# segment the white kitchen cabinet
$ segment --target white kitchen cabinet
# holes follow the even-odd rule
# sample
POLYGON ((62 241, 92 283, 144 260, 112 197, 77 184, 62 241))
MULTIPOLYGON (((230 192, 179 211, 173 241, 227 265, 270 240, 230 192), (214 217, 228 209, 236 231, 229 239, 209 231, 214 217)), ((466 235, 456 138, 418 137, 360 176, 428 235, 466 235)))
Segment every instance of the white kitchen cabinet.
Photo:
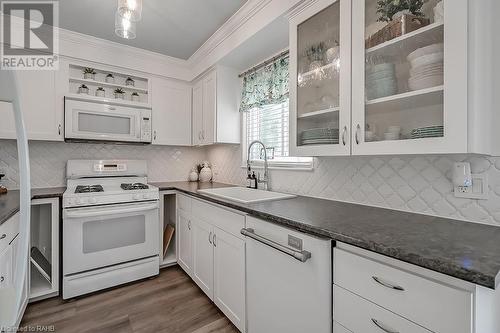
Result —
POLYGON ((216 143, 240 143, 240 128, 239 97, 241 84, 236 70, 222 66, 216 66, 216 68, 211 70, 200 78, 195 81, 193 85, 192 119, 192 137, 193 145, 208 145, 216 143))
MULTIPOLYGON (((191 211, 189 219, 185 216, 184 220, 191 221, 191 228, 187 231, 179 222, 180 235, 178 239, 179 263, 195 282, 231 321, 240 331, 244 332, 246 328, 245 315, 246 311, 245 304, 245 242, 240 233, 245 224, 245 216, 232 211, 203 201, 191 199, 183 195, 178 200, 179 221, 183 220, 182 216, 187 208, 191 211), (186 264, 189 259, 192 264, 186 264), (181 252, 186 253, 182 257, 181 252)), ((189 223, 184 221, 184 225, 189 223)))
POLYGON ((20 215, 18 213, 12 217, 0 226, 0 310, 0 327, 17 326, 20 322, 28 301, 28 287, 27 289, 28 278, 27 273, 24 277, 17 276, 19 265, 26 265, 26 272, 27 272, 28 259, 20 257, 19 231, 19 221, 20 215), (19 292, 21 295, 21 303, 19 308, 15 308, 14 302, 19 292))
POLYGON ((212 238, 214 234, 213 227, 209 224, 198 218, 192 218, 192 229, 193 269, 192 278, 196 283, 205 293, 209 298, 213 299, 214 291, 213 293, 214 285, 214 264, 213 266, 214 255, 212 238))
POLYGON ((191 142, 191 85, 154 77, 152 80, 152 144, 163 145, 190 146, 191 142))
POLYGON ((192 223, 190 219, 190 214, 181 209, 177 209, 177 224, 176 228, 178 232, 177 245, 178 262, 181 267, 192 277, 193 248, 192 247, 192 223))
POLYGON ((334 307, 333 312, 334 320, 354 333, 379 332, 382 327, 392 332, 413 332, 470 333, 497 332, 500 327, 500 320, 497 315, 500 308, 500 291, 486 288, 368 251, 339 242, 334 249, 334 307))
POLYGON ((350 96, 351 92, 351 0, 320 0, 311 5, 290 19, 290 150, 291 156, 313 156, 350 155, 351 100, 350 96), (323 47, 324 51, 312 51, 318 49, 323 47))
MULTIPOLYGON (((63 109, 56 105, 56 91, 55 82, 56 72, 48 70, 22 70, 14 72, 18 79, 20 104, 28 137, 29 140, 63 141, 63 109)), ((16 134, 11 103, 0 102, 0 109, 2 116, 2 120, 0 123, 0 138, 5 139, 16 139, 16 134)))
POLYGON ((493 84, 498 71, 491 41, 495 40, 491 26, 495 20, 492 0, 481 3, 465 0, 443 0, 444 19, 435 18, 433 9, 440 1, 432 0, 425 3, 422 9, 426 22, 402 35, 390 38, 380 32, 386 24, 377 12, 377 0, 323 0, 299 9, 290 15, 290 148, 293 155, 304 156, 464 153, 498 154, 497 116, 493 84), (340 60, 331 54, 340 55, 340 60))
POLYGON ((214 250, 214 302, 231 321, 240 329, 245 326, 245 241, 239 238, 218 228, 215 228, 213 240, 214 250))

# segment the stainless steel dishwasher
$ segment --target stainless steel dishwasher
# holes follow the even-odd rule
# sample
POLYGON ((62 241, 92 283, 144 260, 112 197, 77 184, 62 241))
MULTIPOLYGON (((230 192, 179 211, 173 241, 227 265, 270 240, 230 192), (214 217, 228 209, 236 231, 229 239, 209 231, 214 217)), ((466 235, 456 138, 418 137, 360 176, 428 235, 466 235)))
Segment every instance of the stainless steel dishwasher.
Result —
POLYGON ((330 240, 317 238, 267 222, 248 217, 246 227, 240 232, 246 236, 246 288, 247 310, 247 333, 271 332, 276 333, 301 333, 305 332, 326 333, 332 333, 332 245, 330 240))

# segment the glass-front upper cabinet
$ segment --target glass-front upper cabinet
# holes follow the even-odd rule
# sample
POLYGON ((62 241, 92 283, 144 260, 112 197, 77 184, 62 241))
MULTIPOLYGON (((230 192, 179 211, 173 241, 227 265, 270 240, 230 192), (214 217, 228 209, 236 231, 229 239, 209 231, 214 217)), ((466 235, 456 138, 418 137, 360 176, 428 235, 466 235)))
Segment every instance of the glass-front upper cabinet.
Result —
POLYGON ((361 0, 353 2, 352 61, 352 154, 404 154, 465 152, 467 148, 467 0, 406 0, 402 1, 386 0, 361 0))
POLYGON ((350 95, 351 83, 350 78, 351 56, 350 52, 351 36, 351 0, 319 0, 312 5, 302 10, 290 19, 290 152, 292 156, 313 156, 350 155, 350 95))

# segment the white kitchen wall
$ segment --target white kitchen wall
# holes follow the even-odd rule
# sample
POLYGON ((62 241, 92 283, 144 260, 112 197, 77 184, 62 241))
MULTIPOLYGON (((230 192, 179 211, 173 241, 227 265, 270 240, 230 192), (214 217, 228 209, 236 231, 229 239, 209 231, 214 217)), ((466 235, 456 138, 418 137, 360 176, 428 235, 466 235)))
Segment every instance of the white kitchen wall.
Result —
MULTIPOLYGON (((323 198, 350 202, 459 219, 476 222, 500 225, 500 158, 471 155, 428 155, 422 156, 345 157, 316 158, 314 171, 271 170, 271 182, 273 190, 323 198), (464 160, 471 162, 472 173, 487 174, 489 182, 489 200, 460 199, 453 196, 450 172, 453 162, 464 160)), ((238 146, 221 145, 208 148, 207 159, 214 165, 215 181, 236 184, 245 184, 246 170, 242 167, 241 148, 238 146)))
MULTIPOLYGON (((178 147, 131 145, 97 144, 30 141, 29 145, 30 151, 31 177, 33 188, 66 186, 65 175, 66 162, 70 159, 143 159, 148 161, 149 181, 172 181, 187 180, 189 172, 194 165, 204 160, 206 152, 202 148, 178 147)), ((17 188, 19 179, 16 140, 0 140, 0 172, 6 172, 7 178, 1 181, 9 188, 17 188)))

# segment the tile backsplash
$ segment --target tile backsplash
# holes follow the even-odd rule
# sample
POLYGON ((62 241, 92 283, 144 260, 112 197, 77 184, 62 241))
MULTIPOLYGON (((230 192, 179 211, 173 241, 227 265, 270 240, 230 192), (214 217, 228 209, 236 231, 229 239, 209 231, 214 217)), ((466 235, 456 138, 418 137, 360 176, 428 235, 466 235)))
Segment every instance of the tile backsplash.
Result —
MULTIPOLYGON (((382 207, 496 225, 500 226, 500 158, 474 155, 420 155, 414 156, 335 157, 316 158, 314 171, 270 170, 272 190, 382 207), (476 200, 456 198, 453 193, 450 170, 454 161, 470 161, 473 174, 486 174, 489 182, 489 200, 476 200)), ((239 146, 220 145, 208 148, 207 158, 214 166, 215 181, 237 184, 245 184, 246 172, 242 165, 242 152, 239 146)))
MULTIPOLYGON (((191 168, 198 162, 204 160, 206 153, 204 149, 185 147, 174 147, 143 145, 128 145, 44 142, 40 141, 30 141, 29 146, 30 151, 31 181, 33 188, 66 186, 65 174, 67 160, 72 159, 143 159, 148 161, 148 172, 150 181, 172 181, 187 180, 191 168)), ((9 188, 18 188, 18 172, 17 149, 16 140, 0 140, 0 171, 6 174, 6 179, 1 181, 9 188)))
MULTIPOLYGON (((453 218, 496 225, 500 226, 500 157, 490 157, 474 155, 421 155, 413 156, 335 157, 316 158, 314 171, 271 170, 271 184, 273 190, 330 199, 453 218), (476 200, 456 198, 453 194, 450 173, 451 167, 454 161, 470 161, 473 174, 486 174, 489 182, 489 200, 476 200)), ((50 187, 65 186, 65 168, 67 159, 144 159, 148 161, 150 181, 175 181, 186 180, 191 169, 198 161, 209 160, 213 165, 215 181, 241 185, 245 183, 246 171, 242 167, 242 154, 240 146, 232 145, 218 145, 205 148, 73 143, 30 141, 30 151, 32 182, 33 187, 50 187)), ((18 178, 17 148, 15 140, 0 140, 0 171, 6 173, 7 178, 1 182, 10 188, 18 188, 18 178)))

